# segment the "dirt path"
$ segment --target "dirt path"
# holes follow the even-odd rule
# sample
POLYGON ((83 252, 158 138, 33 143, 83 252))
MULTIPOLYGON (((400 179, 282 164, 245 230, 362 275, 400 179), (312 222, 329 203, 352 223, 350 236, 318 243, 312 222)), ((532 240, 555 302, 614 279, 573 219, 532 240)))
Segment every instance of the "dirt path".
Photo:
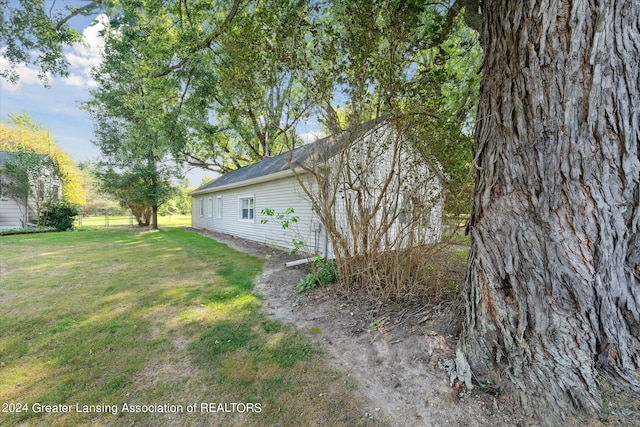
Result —
POLYGON ((462 394, 456 404, 446 373, 438 368, 438 360, 452 357, 455 346, 454 338, 441 336, 429 329, 429 319, 438 313, 438 307, 417 306, 411 307, 391 307, 360 299, 342 297, 327 288, 304 294, 296 293, 293 287, 306 273, 305 268, 285 268, 284 263, 295 258, 275 248, 220 234, 196 230, 233 248, 266 259, 263 272, 256 280, 255 292, 264 298, 265 309, 275 318, 299 328, 319 343, 329 354, 336 368, 344 372, 354 388, 361 393, 368 404, 363 410, 369 417, 386 422, 392 426, 483 426, 520 425, 521 419, 506 409, 500 398, 474 391, 466 395, 462 394))

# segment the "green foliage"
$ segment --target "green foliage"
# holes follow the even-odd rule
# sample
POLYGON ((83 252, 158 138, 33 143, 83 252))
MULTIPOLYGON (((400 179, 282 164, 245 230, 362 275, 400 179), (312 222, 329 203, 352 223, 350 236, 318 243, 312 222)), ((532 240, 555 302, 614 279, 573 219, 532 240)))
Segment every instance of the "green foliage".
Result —
POLYGON ((159 215, 176 215, 174 214, 186 215, 191 213, 191 198, 190 194, 193 188, 189 188, 185 180, 178 185, 174 187, 174 192, 170 199, 161 206, 159 210, 159 215))
POLYGON ((80 208, 76 205, 66 201, 59 201, 57 202, 51 203, 45 206, 44 210, 41 214, 42 222, 47 226, 52 227, 60 231, 72 230, 76 218, 80 213, 80 208))
MULTIPOLYGON (((267 224, 270 218, 273 218, 281 224, 283 230, 290 230, 291 224, 295 224, 299 222, 299 217, 293 214, 295 213, 294 209, 289 207, 283 212, 276 212, 273 209, 267 208, 261 210, 261 214, 269 218, 263 218, 260 220, 261 224, 267 224)), ((305 243, 303 239, 299 238, 299 234, 294 230, 292 230, 293 236, 291 239, 293 246, 289 254, 294 254, 304 247, 305 243)))
POLYGON ((124 170, 119 171, 107 164, 100 164, 94 173, 97 178, 100 191, 114 197, 122 206, 130 209, 141 226, 150 225, 152 206, 160 206, 172 197, 176 191, 171 181, 171 173, 161 169, 154 161, 147 163, 132 163, 124 170))
MULTIPOLYGON (((291 223, 297 223, 299 220, 299 216, 291 215, 295 213, 294 208, 288 208, 283 212, 276 212, 272 209, 266 208, 260 212, 264 215, 269 217, 274 218, 279 222, 284 230, 289 229, 291 223)), ((268 223, 268 219, 264 218, 260 220, 262 224, 268 223)))
POLYGON ((425 162, 438 163, 442 169, 440 175, 445 186, 447 211, 456 214, 469 212, 473 185, 470 171, 472 160, 472 137, 480 80, 481 51, 476 32, 465 26, 461 16, 449 15, 447 9, 433 3, 417 1, 393 2, 382 0, 337 0, 327 6, 322 15, 324 36, 321 40, 324 46, 325 62, 335 64, 332 70, 335 87, 344 93, 344 104, 331 103, 323 122, 329 134, 373 118, 383 116, 389 117, 407 134, 424 156, 425 162))
POLYGON ((104 215, 107 213, 114 214, 116 213, 124 215, 129 213, 129 209, 122 208, 116 200, 110 195, 100 191, 100 185, 96 174, 97 170, 94 164, 88 161, 78 162, 78 168, 85 177, 84 185, 84 189, 86 196, 86 200, 82 207, 83 216, 104 215))
MULTIPOLYGON (((470 187, 471 139, 479 83, 481 54, 476 34, 465 25, 461 14, 436 2, 371 0, 338 0, 330 2, 303 2, 292 0, 270 0, 255 2, 193 0, 188 7, 183 1, 153 2, 85 2, 82 7, 55 6, 49 15, 40 1, 24 0, 0 17, 0 41, 11 64, 30 62, 29 50, 39 50, 44 54, 36 60, 43 70, 64 74, 66 65, 60 47, 75 41, 79 35, 68 27, 69 18, 103 9, 112 14, 105 36, 105 59, 93 76, 100 85, 89 108, 95 116, 97 143, 109 158, 124 140, 137 148, 116 154, 121 160, 153 155, 156 162, 174 160, 207 167, 223 173, 300 145, 295 128, 303 119, 328 111, 321 120, 331 133, 346 125, 385 115, 402 116, 423 140, 426 157, 440 161, 448 187, 447 210, 456 213, 468 211, 470 187)), ((12 74, 12 66, 3 75, 12 74)))
MULTIPOLYGON (((91 92, 92 99, 84 104, 84 108, 89 111, 95 122, 95 143, 103 155, 97 174, 101 182, 102 191, 112 195, 123 205, 131 209, 141 225, 148 225, 153 214, 153 227, 157 229, 157 209, 175 194, 171 179, 182 176, 174 145, 176 120, 169 111, 181 102, 180 89, 175 81, 156 78, 149 74, 151 64, 166 47, 172 31, 168 29, 162 34, 149 34, 136 30, 134 21, 116 23, 105 35, 105 59, 92 75, 101 85, 91 92)), ((140 22, 144 21, 141 8, 140 22)))
POLYGON ((45 124, 35 122, 26 112, 21 114, 11 113, 1 118, 0 129, 0 151, 15 152, 22 152, 27 151, 50 157, 57 168, 59 177, 62 181, 62 197, 77 204, 84 204, 85 198, 85 193, 83 188, 84 176, 78 169, 70 156, 60 148, 57 142, 51 136, 45 124))
POLYGON ((338 279, 338 271, 334 262, 330 260, 327 260, 319 256, 312 257, 311 263, 312 273, 309 274, 296 285, 296 290, 299 292, 303 292, 312 290, 318 287, 333 283, 338 279))
POLYGON ((61 9, 43 1, 35 0, 21 0, 17 2, 12 2, 10 8, 6 2, 2 2, 2 11, 0 15, 0 44, 3 48, 1 54, 8 62, 9 66, 0 68, 0 77, 16 83, 19 77, 16 67, 20 65, 34 64, 39 70, 38 76, 45 84, 49 83, 47 74, 66 76, 68 64, 63 53, 63 46, 68 46, 81 40, 81 34, 69 26, 67 22, 71 17, 97 10, 102 1, 92 1, 80 8, 69 6, 61 9))
MULTIPOLYGON (((182 70, 182 79, 188 79, 191 85, 181 112, 183 123, 189 125, 184 131, 189 137, 184 140, 186 159, 193 164, 206 164, 211 168, 223 173, 260 160, 266 155, 276 155, 300 145, 296 132, 296 124, 309 115, 320 87, 307 82, 316 71, 310 64, 313 26, 310 20, 310 6, 305 2, 289 0, 268 0, 259 2, 238 12, 217 38, 215 54, 205 51, 196 53, 190 63, 189 73, 182 70)), ((199 15, 196 20, 207 18, 199 15)))

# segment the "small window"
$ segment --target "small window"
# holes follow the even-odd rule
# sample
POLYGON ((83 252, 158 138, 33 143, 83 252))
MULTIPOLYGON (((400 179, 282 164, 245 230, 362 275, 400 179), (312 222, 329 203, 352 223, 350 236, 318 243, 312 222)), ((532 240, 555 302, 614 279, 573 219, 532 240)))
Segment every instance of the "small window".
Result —
POLYGON ((217 217, 218 219, 222 219, 223 207, 222 200, 222 196, 217 196, 217 217))
POLYGON ((240 220, 253 221, 254 217, 254 197, 249 197, 247 198, 240 198, 240 220))
POLYGON ((205 204, 205 200, 204 198, 200 198, 200 217, 204 217, 205 204))
POLYGON ((213 217, 214 209, 213 201, 213 197, 210 197, 209 200, 209 209, 208 214, 209 212, 209 218, 211 218, 213 217))

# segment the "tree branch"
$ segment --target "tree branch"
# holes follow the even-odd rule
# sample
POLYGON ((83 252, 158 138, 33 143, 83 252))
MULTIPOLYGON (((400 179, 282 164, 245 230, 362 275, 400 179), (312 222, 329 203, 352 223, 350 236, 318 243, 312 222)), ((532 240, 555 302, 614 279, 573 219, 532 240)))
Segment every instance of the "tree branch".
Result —
POLYGON ((56 23, 55 28, 56 32, 60 30, 66 23, 74 17, 83 13, 89 11, 102 4, 102 0, 95 0, 82 7, 76 9, 72 9, 71 13, 63 18, 56 23))
POLYGON ((482 27, 482 23, 479 4, 479 0, 466 0, 465 12, 464 19, 466 24, 471 28, 475 30, 479 33, 481 33, 482 27))
POLYGON ((450 34, 455 20, 462 8, 465 8, 464 17, 465 23, 471 28, 475 30, 479 33, 481 32, 481 18, 479 4, 479 0, 455 0, 452 6, 448 9, 444 25, 442 31, 431 47, 439 46, 450 34))
POLYGON ((221 26, 201 43, 197 45, 181 60, 177 63, 169 67, 163 71, 152 76, 155 78, 165 76, 178 69, 182 68, 192 57, 198 51, 209 48, 215 39, 221 35, 226 28, 232 21, 236 15, 240 7, 241 0, 234 0, 233 6, 221 26))

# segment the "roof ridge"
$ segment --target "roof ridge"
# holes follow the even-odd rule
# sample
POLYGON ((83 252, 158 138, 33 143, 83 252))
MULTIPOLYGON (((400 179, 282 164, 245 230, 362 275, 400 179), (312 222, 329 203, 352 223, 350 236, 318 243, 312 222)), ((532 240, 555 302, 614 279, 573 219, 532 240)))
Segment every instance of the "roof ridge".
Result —
POLYGON ((341 143, 352 138, 357 138, 374 129, 380 124, 384 122, 385 118, 376 118, 344 130, 338 133, 321 138, 311 143, 305 144, 273 157, 269 157, 256 163, 250 164, 224 174, 196 189, 193 193, 197 193, 223 186, 239 183, 252 179, 254 179, 291 169, 291 164, 293 160, 300 165, 311 157, 314 152, 319 152, 329 154, 321 160, 330 158, 337 154, 339 150, 331 150, 331 146, 337 146, 341 143))

